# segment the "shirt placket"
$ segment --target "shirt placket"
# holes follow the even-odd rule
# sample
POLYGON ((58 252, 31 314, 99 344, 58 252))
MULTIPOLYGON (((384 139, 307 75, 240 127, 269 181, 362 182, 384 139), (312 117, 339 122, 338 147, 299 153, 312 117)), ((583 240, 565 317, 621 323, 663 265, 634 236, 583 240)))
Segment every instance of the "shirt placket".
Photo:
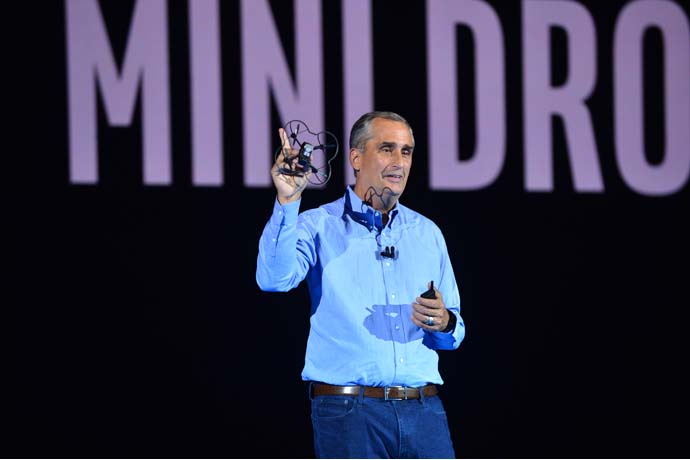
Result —
MULTIPOLYGON (((382 257, 381 260, 384 283, 386 293, 387 309, 391 314, 387 315, 392 338, 391 343, 393 353, 394 367, 394 373, 391 382, 399 381, 401 377, 406 374, 407 359, 405 347, 405 338, 404 315, 401 303, 398 270, 398 260, 399 254, 396 252, 395 257, 391 258, 382 257)), ((393 240, 390 227, 386 226, 382 231, 380 236, 381 246, 386 247, 393 246, 393 240)))

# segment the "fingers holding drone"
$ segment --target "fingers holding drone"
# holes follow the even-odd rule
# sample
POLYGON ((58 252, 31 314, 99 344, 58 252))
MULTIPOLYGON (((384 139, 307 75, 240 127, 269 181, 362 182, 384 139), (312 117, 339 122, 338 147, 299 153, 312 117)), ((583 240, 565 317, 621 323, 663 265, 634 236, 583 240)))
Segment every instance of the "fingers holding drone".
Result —
POLYGON ((279 128, 279 134, 281 139, 282 151, 284 158, 293 158, 297 156, 298 150, 292 148, 289 139, 288 135, 284 128, 279 128))
POLYGON ((288 182, 298 187, 302 185, 305 179, 313 185, 324 185, 331 177, 331 161, 337 156, 339 148, 337 138, 329 131, 312 132, 302 120, 292 120, 283 127, 279 128, 280 146, 275 155, 275 161, 272 173, 275 180, 288 182))

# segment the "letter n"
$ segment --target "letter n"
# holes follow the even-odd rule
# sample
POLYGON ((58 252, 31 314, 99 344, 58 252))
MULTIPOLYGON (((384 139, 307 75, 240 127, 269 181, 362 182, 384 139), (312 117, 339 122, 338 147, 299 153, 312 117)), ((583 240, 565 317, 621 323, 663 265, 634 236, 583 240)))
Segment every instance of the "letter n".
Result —
POLYGON ((242 0, 241 5, 242 95, 243 99, 244 185, 248 187, 263 187, 271 185, 270 169, 273 155, 280 144, 278 132, 271 132, 270 94, 274 98, 279 115, 284 123, 292 119, 302 120, 315 132, 324 130, 321 6, 320 0, 295 0, 294 5, 294 31, 295 66, 293 82, 270 7, 266 0, 242 0))

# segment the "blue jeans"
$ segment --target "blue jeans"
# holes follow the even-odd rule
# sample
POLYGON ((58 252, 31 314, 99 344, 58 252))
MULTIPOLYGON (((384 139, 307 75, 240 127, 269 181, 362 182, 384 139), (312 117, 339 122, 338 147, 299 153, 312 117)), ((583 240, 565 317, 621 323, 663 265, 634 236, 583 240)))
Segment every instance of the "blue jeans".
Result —
POLYGON ((317 396, 311 398, 311 417, 314 434, 314 447, 316 458, 456 458, 443 405, 438 395, 414 400, 387 400, 360 396, 317 396))

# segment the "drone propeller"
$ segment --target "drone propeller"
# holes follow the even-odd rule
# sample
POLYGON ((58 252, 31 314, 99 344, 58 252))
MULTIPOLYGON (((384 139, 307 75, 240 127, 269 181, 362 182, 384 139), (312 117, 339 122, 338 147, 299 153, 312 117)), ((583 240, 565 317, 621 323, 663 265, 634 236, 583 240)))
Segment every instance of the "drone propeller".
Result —
POLYGON ((294 146, 296 142, 298 146, 299 145, 298 136, 297 138, 299 131, 299 125, 298 128, 296 132, 291 132, 292 144, 294 146))

